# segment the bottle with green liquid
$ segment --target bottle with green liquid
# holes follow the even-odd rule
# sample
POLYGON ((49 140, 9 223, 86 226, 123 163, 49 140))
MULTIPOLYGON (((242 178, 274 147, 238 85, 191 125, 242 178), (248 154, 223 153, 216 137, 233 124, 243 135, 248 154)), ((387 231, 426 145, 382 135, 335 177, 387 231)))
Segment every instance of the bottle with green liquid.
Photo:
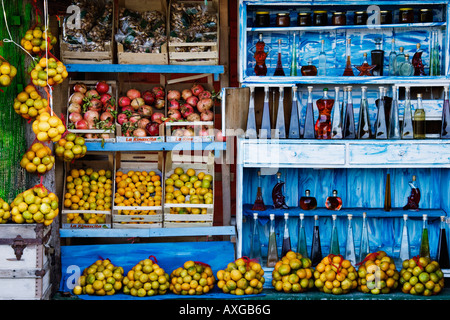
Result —
POLYGON ((338 255, 340 254, 339 243, 337 225, 337 220, 336 222, 337 216, 338 215, 332 215, 332 230, 330 244, 330 254, 338 255))
POLYGON ((270 213, 269 217, 270 221, 269 232, 268 249, 267 258, 267 264, 266 262, 267 267, 274 267, 278 260, 278 254, 276 238, 275 223, 275 215, 270 213))
POLYGON ((298 237, 297 252, 301 254, 302 256, 307 258, 308 256, 306 238, 306 234, 304 226, 304 214, 300 212, 299 217, 299 222, 298 237))
POLYGON ((428 237, 428 219, 426 214, 424 214, 423 217, 423 222, 421 239, 420 250, 420 257, 425 257, 430 258, 429 238, 428 237))

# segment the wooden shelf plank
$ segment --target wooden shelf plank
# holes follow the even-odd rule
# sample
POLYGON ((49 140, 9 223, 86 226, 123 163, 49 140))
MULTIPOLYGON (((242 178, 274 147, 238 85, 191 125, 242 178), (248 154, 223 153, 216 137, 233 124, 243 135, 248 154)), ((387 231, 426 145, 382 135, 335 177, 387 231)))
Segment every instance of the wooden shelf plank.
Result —
POLYGON ((106 142, 103 144, 100 142, 86 142, 87 150, 90 151, 120 152, 121 151, 161 151, 184 150, 202 150, 219 151, 226 150, 226 142, 161 142, 149 143, 135 142, 131 143, 123 142, 106 142))

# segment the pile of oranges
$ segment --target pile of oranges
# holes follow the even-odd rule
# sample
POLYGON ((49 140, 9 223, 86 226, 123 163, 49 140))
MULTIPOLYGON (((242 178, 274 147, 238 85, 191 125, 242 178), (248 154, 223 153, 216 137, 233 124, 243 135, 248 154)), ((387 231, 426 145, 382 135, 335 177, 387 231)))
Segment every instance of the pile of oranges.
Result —
POLYGON ((114 204, 119 207, 126 206, 161 206, 162 200, 162 195, 161 176, 154 171, 136 171, 132 170, 125 172, 118 170, 115 179, 116 186, 114 204))

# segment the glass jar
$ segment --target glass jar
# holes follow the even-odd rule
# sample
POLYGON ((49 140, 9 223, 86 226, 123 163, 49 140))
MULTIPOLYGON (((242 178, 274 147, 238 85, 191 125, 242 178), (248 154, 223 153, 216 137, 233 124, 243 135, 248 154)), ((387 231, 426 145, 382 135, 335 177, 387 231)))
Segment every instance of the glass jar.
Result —
POLYGON ((312 24, 312 20, 311 13, 309 12, 300 12, 298 13, 297 22, 297 26, 311 26, 312 24))
POLYGON ((332 25, 338 26, 341 25, 346 25, 346 13, 344 12, 333 12, 332 17, 332 25))
POLYGON ((380 23, 383 24, 392 24, 392 12, 389 10, 384 10, 380 12, 380 23))
POLYGON ((270 17, 269 12, 265 11, 258 11, 255 16, 254 25, 256 27, 269 27, 270 25, 270 17))
POLYGON ((422 23, 433 22, 433 14, 431 9, 420 9, 419 17, 419 21, 422 23))
POLYGON ((363 25, 367 24, 367 22, 368 16, 366 11, 356 11, 358 12, 354 12, 354 25, 363 25))
POLYGON ((290 25, 290 17, 288 13, 278 13, 276 19, 276 26, 279 27, 289 27, 290 25))
POLYGON ((313 14, 313 25, 316 26, 325 26, 328 24, 327 11, 314 11, 313 14))
POLYGON ((414 23, 414 10, 411 8, 400 8, 399 11, 399 23, 414 23))

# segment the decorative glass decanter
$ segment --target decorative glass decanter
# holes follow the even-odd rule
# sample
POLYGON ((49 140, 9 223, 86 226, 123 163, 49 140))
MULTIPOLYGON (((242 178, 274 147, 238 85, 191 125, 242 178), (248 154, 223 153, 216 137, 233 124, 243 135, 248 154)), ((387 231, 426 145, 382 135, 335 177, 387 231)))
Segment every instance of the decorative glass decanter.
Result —
POLYGON ((410 194, 407 199, 407 204, 402 208, 405 210, 413 210, 417 211, 419 208, 419 204, 421 196, 419 184, 415 175, 414 176, 413 174, 412 179, 409 183, 410 189, 410 194))
POLYGON ((323 91, 323 95, 320 99, 316 101, 316 103, 319 113, 318 118, 315 124, 316 138, 319 139, 331 139, 331 114, 333 107, 334 103, 334 99, 329 98, 328 93, 328 89, 324 87, 323 91))
POLYGON ((333 190, 332 195, 327 197, 326 200, 325 205, 328 210, 332 210, 337 211, 341 209, 342 207, 342 200, 337 194, 337 190, 333 190))
POLYGON ((292 89, 292 99, 291 112, 289 130, 289 134, 288 138, 291 139, 296 139, 300 138, 300 129, 299 108, 299 102, 297 96, 297 86, 293 86, 292 89))
POLYGON ((256 198, 254 204, 252 208, 252 210, 262 211, 266 210, 266 207, 264 203, 262 195, 261 178, 261 173, 262 172, 258 171, 258 185, 256 198))
POLYGON ((265 43, 263 40, 263 35, 259 33, 259 39, 255 46, 255 51, 254 56, 256 63, 254 70, 256 75, 259 76, 266 76, 267 72, 267 67, 265 62, 268 54, 269 53, 265 51, 265 43))
POLYGON ((414 76, 423 76, 427 75, 425 73, 424 66, 422 60, 423 49, 422 51, 420 48, 420 43, 417 43, 416 47, 417 49, 413 56, 412 60, 412 64, 414 68, 414 76))
POLYGON ((269 230, 268 249, 266 266, 269 267, 274 267, 278 260, 278 253, 276 237, 275 222, 275 215, 270 213, 269 217, 270 221, 269 230))
POLYGON ((450 137, 450 115, 449 94, 449 86, 447 85, 445 86, 444 87, 444 96, 442 114, 442 119, 440 137, 442 139, 449 139, 450 137))
POLYGON ((360 262, 364 260, 366 256, 370 253, 369 238, 367 216, 366 212, 363 212, 362 229, 360 241, 360 245, 359 260, 360 262))
POLYGON ((355 250, 354 239, 352 221, 352 214, 348 214, 347 234, 345 252, 345 259, 350 261, 353 266, 357 265, 356 264, 356 255, 355 250))
POLYGON ((414 139, 425 139, 426 128, 426 124, 425 120, 426 118, 425 111, 423 107, 422 96, 422 94, 417 94, 417 107, 414 112, 413 131, 414 129, 414 139))
POLYGON ((331 133, 331 139, 342 139, 343 135, 342 126, 341 108, 339 96, 339 87, 335 87, 335 105, 333 109, 332 108, 332 113, 331 126, 332 124, 331 133))
POLYGON ((285 182, 281 180, 281 172, 277 172, 277 182, 274 187, 272 191, 272 193, 273 205, 275 209, 288 209, 288 207, 285 202, 285 197, 283 194, 283 189, 285 185, 285 182))
POLYGON ((354 76, 354 75, 351 62, 351 38, 347 39, 346 54, 346 66, 344 70, 343 76, 354 76))
POLYGON ((330 244, 330 254, 338 255, 340 254, 339 243, 338 234, 337 223, 336 218, 337 220, 337 215, 332 215, 332 230, 330 244))
POLYGON ((293 35, 293 39, 291 51, 291 63, 290 72, 290 76, 297 76, 297 60, 298 60, 296 48, 296 35, 294 31, 293 35))
POLYGON ((375 49, 371 51, 371 64, 376 66, 375 67, 372 71, 373 76, 383 76, 383 71, 384 55, 384 51, 382 47, 382 41, 381 39, 377 39, 375 44, 376 48, 375 49))
POLYGON ((311 196, 310 194, 310 190, 305 190, 305 195, 299 198, 299 207, 304 210, 312 210, 317 208, 317 202, 316 198, 311 196))
POLYGON ((396 74, 396 62, 397 54, 395 50, 395 38, 392 39, 391 47, 391 51, 389 55, 389 76, 395 76, 396 74))
POLYGON ((385 108, 384 91, 384 87, 379 87, 379 92, 378 107, 377 118, 375 128, 375 138, 378 139, 387 139, 387 128, 385 114, 385 108))
POLYGON ((450 263, 448 247, 447 242, 445 220, 446 216, 441 216, 440 219, 440 227, 438 244, 436 260, 438 262, 441 269, 450 269, 450 263))
POLYGON ((412 110, 411 112, 410 87, 405 87, 405 100, 403 118, 401 136, 402 139, 412 139, 414 138, 413 131, 412 110))
POLYGON ((424 214, 423 217, 423 222, 421 239, 420 250, 420 254, 419 252, 420 257, 425 257, 430 258, 429 236, 428 233, 428 219, 426 214, 424 214))
POLYGON ((406 60, 405 57, 404 51, 404 47, 399 47, 399 52, 396 57, 396 66, 395 71, 396 69, 396 74, 397 76, 401 75, 400 72, 400 65, 406 60))
POLYGON ((278 41, 278 45, 277 62, 276 67, 274 72, 274 76, 285 76, 285 73, 283 69, 281 55, 281 39, 279 39, 278 41))
POLYGON ((282 248, 282 252, 281 257, 284 257, 288 251, 291 251, 291 243, 289 229, 289 215, 288 213, 284 213, 284 228, 283 235, 282 248))
POLYGON ((372 73, 376 66, 377 65, 369 65, 368 61, 367 60, 367 54, 365 51, 363 54, 363 61, 362 65, 358 66, 356 66, 356 68, 359 72, 358 76, 373 76, 374 74, 372 73))
POLYGON ((410 250, 410 244, 408 228, 407 223, 408 219, 408 215, 404 213, 403 218, 402 232, 400 245, 399 256, 400 261, 409 260, 411 255, 410 250))
POLYGON ((279 99, 278 106, 276 123, 275 134, 275 138, 282 139, 286 138, 285 114, 284 111, 284 90, 283 86, 280 86, 279 91, 279 99))
POLYGON ((318 215, 314 215, 314 221, 313 236, 311 250, 311 258, 312 266, 315 267, 322 259, 322 252, 321 248, 320 239, 319 220, 318 215))
POLYGON ((304 131, 303 138, 308 139, 314 139, 315 137, 315 131, 314 116, 313 103, 312 92, 313 88, 312 86, 308 86, 308 95, 306 111, 305 118, 304 131))
POLYGON ((344 125, 343 127, 344 139, 356 139, 355 125, 353 108, 352 87, 348 85, 347 90, 347 96, 348 96, 346 105, 345 106, 344 125))
POLYGON ((269 87, 265 85, 264 89, 265 95, 264 94, 263 110, 262 121, 261 125, 259 138, 262 139, 270 139, 271 137, 271 122, 270 118, 269 97, 269 87))
POLYGON ((360 139, 371 139, 372 137, 369 114, 369 108, 367 98, 367 87, 362 85, 361 90, 361 98, 359 118, 357 133, 357 138, 360 139))
POLYGON ((262 262, 261 244, 260 239, 259 226, 258 213, 253 213, 253 231, 251 237, 250 259, 255 260, 259 263, 261 264, 262 262))
POLYGON ((409 54, 405 54, 404 57, 404 62, 400 63, 398 66, 399 77, 400 76, 410 76, 414 75, 414 68, 409 58, 409 54))
POLYGON ((398 97, 398 88, 394 85, 392 88, 393 97, 390 111, 389 122, 388 138, 391 139, 400 139, 401 137, 400 124, 399 118, 398 97))
POLYGON ((256 139, 257 137, 256 125, 255 110, 254 102, 255 102, 254 96, 254 92, 255 88, 251 86, 250 88, 249 107, 248 117, 247 121, 246 138, 252 139, 256 139))
POLYGON ((302 256, 307 258, 308 256, 307 245, 306 238, 306 234, 304 224, 304 214, 300 212, 299 217, 299 222, 298 237, 297 252, 301 254, 302 254, 302 256))
POLYGON ((306 66, 302 66, 301 68, 301 72, 302 76, 316 76, 317 74, 317 68, 312 63, 312 59, 310 59, 309 58, 308 63, 306 66))

